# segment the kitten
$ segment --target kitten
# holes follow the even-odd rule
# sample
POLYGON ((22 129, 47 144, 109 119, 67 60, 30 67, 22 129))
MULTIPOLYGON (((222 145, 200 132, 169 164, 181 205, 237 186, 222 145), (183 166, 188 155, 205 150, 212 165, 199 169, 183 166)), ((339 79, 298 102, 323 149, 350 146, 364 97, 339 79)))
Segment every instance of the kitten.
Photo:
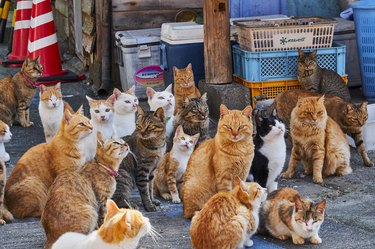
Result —
POLYGON ((134 93, 135 89, 135 85, 126 92, 127 93, 123 93, 115 87, 113 93, 108 100, 113 104, 114 108, 114 115, 113 122, 115 129, 115 133, 117 137, 122 137, 130 135, 134 132, 135 128, 135 115, 139 103, 137 98, 134 93))
POLYGON ((300 160, 304 163, 305 171, 307 175, 313 175, 313 183, 323 183, 323 178, 332 175, 345 175, 352 172, 350 165, 350 149, 345 135, 335 121, 328 116, 324 104, 324 96, 320 97, 308 97, 299 99, 296 106, 291 113, 291 134, 293 146, 287 171, 281 175, 285 178, 292 178, 300 160))
POLYGON ((194 149, 196 143, 199 137, 199 133, 194 135, 195 136, 190 136, 184 133, 182 126, 179 126, 176 131, 174 138, 174 143, 171 151, 165 154, 159 163, 156 169, 154 184, 154 189, 156 194, 167 200, 173 199, 172 200, 173 203, 179 203, 181 202, 178 191, 184 174, 185 173, 188 161, 194 149))
POLYGON ((221 248, 232 249, 251 247, 253 244, 251 237, 257 230, 259 223, 259 210, 262 202, 266 200, 267 194, 267 190, 255 182, 247 183, 237 177, 233 179, 235 186, 233 190, 226 192, 220 192, 211 197, 203 207, 201 211, 197 212, 192 219, 190 230, 192 244, 195 249, 221 248))
POLYGON ((169 85, 164 91, 158 92, 154 91, 152 88, 148 87, 147 88, 146 92, 148 97, 148 102, 151 111, 155 111, 155 110, 160 107, 164 107, 163 108, 165 112, 166 124, 166 136, 168 137, 172 137, 173 132, 174 128, 173 123, 174 125, 174 115, 173 115, 175 104, 175 99, 172 93, 172 85, 169 85))
POLYGON ((284 137, 285 131, 285 127, 283 123, 276 118, 276 111, 271 116, 264 118, 259 114, 255 114, 255 120, 257 133, 254 138, 255 149, 254 153, 254 157, 250 171, 250 176, 263 187, 267 188, 269 193, 277 189, 278 185, 278 178, 283 168, 286 157, 286 145, 284 137))
POLYGON ((75 114, 71 114, 68 110, 65 111, 59 131, 52 139, 50 143, 42 143, 31 148, 19 159, 7 181, 5 188, 5 204, 16 218, 34 217, 39 217, 46 203, 48 190, 57 176, 65 171, 70 172, 77 170, 84 165, 85 161, 84 138, 91 133, 93 128, 88 119, 81 114, 81 107, 75 114))
POLYGON ((13 77, 7 77, 0 80, 0 120, 1 120, 10 126, 12 126, 14 121, 17 116, 19 122, 22 127, 28 127, 34 124, 29 120, 29 109, 32 99, 36 92, 36 81, 41 75, 43 70, 40 61, 39 57, 32 61, 29 57, 26 57, 20 72, 16 73, 13 77))
POLYGON ((116 182, 115 178, 120 164, 127 155, 129 151, 128 146, 122 139, 111 139, 105 140, 100 131, 98 133, 97 148, 97 154, 95 159, 85 164, 83 168, 75 172, 66 173, 58 176, 50 188, 47 201, 41 217, 41 223, 45 231, 47 240, 46 240, 44 248, 49 249, 52 245, 60 236, 66 232, 73 232, 88 233, 94 230, 97 226, 102 224, 106 210, 106 200, 111 197, 116 188, 116 182))
POLYGON ((10 222, 13 220, 13 216, 7 209, 4 205, 4 201, 3 203, 4 197, 4 188, 6 180, 6 167, 4 163, 0 159, 0 225, 4 225, 6 222, 10 222))
POLYGON ((40 99, 38 109, 39 113, 42 123, 44 131, 46 142, 50 142, 52 138, 58 131, 63 117, 64 110, 67 109, 72 113, 74 113, 73 109, 72 109, 68 103, 63 101, 62 98, 61 87, 61 83, 57 83, 54 87, 47 87, 42 84, 39 86, 40 90, 40 94, 39 95, 40 99))
POLYGON ((184 102, 186 98, 192 99, 193 98, 197 98, 201 97, 201 95, 199 91, 196 87, 195 85, 194 76, 191 63, 189 63, 187 67, 182 69, 178 69, 178 68, 174 66, 173 68, 174 78, 174 86, 173 90, 175 98, 176 104, 175 103, 174 115, 176 116, 183 108, 184 102))
POLYGON ((225 105, 220 105, 220 118, 218 124, 218 129, 214 138, 204 141, 192 154, 189 160, 187 169, 184 177, 181 191, 183 203, 184 215, 185 218, 191 218, 195 211, 199 211, 208 200, 216 193, 222 191, 228 191, 232 190, 232 184, 234 176, 239 176, 243 181, 248 175, 254 155, 252 116, 252 106, 247 106, 243 111, 235 110, 228 110, 225 105))
MULTIPOLYGON (((358 104, 349 103, 338 97, 334 96, 325 95, 325 99, 324 104, 326 108, 328 116, 330 116, 341 128, 344 132, 353 138, 357 146, 357 150, 361 156, 364 164, 367 166, 375 166, 368 156, 363 140, 362 129, 368 118, 367 102, 363 102, 358 104)), ((274 102, 267 112, 269 112, 276 108, 278 117, 286 122, 287 126, 289 126, 290 120, 290 115, 297 102, 298 98, 303 97, 322 96, 322 94, 314 93, 304 90, 288 90, 277 95, 274 102)))
MULTIPOLYGON (((116 178, 117 182, 117 187, 113 199, 119 207, 130 207, 129 198, 135 184, 137 187, 144 207, 147 212, 156 211, 156 205, 161 203, 153 198, 153 185, 154 171, 161 158, 165 153, 166 148, 165 123, 164 111, 161 107, 154 111, 149 111, 145 112, 142 108, 138 106, 137 122, 135 132, 130 136, 124 138, 129 145, 133 153, 126 158, 121 164, 118 177, 116 178)), ((131 207, 136 208, 136 204, 132 204, 131 207)))
POLYGON ((69 232, 62 235, 55 243, 52 247, 52 249, 136 249, 141 238, 148 234, 155 238, 156 233, 150 223, 149 219, 143 216, 142 213, 136 210, 126 209, 119 209, 112 200, 107 200, 107 206, 108 208, 104 223, 98 230, 87 235, 79 233, 69 232))
POLYGON ((317 49, 309 53, 305 53, 301 50, 298 50, 298 54, 297 71, 298 69, 297 77, 303 89, 313 92, 328 94, 339 97, 348 102, 350 102, 350 95, 349 90, 344 81, 339 74, 329 69, 321 68, 318 64, 317 49))
POLYGON ((326 207, 326 200, 323 200, 317 203, 313 203, 311 200, 303 198, 299 195, 297 191, 291 188, 282 188, 270 194, 261 209, 260 215, 261 221, 260 227, 264 228, 273 236, 281 240, 285 240, 291 237, 294 244, 304 244, 304 239, 309 239, 312 244, 320 244, 322 241, 318 234, 321 225, 324 221, 324 215, 326 207))
POLYGON ((0 120, 0 160, 4 162, 6 162, 10 160, 10 157, 8 153, 6 152, 4 144, 10 141, 12 137, 12 134, 7 124, 0 120))

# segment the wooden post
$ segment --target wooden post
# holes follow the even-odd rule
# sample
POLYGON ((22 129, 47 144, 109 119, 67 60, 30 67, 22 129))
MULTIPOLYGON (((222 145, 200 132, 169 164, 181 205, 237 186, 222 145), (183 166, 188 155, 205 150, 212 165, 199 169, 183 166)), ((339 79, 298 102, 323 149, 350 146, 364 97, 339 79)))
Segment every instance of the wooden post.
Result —
POLYGON ((208 84, 223 84, 232 82, 232 61, 231 57, 230 34, 229 11, 229 7, 228 0, 204 0, 204 52, 205 74, 205 82, 208 84))

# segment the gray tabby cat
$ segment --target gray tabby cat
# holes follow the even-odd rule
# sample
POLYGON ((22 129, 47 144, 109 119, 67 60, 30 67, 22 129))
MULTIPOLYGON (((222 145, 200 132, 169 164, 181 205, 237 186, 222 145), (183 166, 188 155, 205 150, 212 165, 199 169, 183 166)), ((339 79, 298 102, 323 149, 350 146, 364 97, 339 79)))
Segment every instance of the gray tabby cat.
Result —
POLYGON ((139 191, 144 208, 149 212, 156 211, 156 205, 161 203, 153 198, 153 185, 154 171, 161 158, 165 153, 166 149, 165 120, 164 111, 162 107, 159 108, 154 111, 149 111, 145 112, 142 108, 138 106, 138 110, 135 132, 131 135, 124 138, 133 153, 125 158, 119 168, 119 176, 116 178, 117 184, 116 190, 112 198, 119 207, 129 207, 136 208, 134 204, 130 205, 129 198, 135 184, 139 191))
POLYGON ((344 81, 339 74, 331 70, 320 67, 317 62, 317 49, 309 53, 305 53, 301 50, 298 50, 298 73, 297 77, 303 89, 313 92, 315 92, 327 94, 339 97, 350 103, 350 94, 347 86, 346 86, 344 81))

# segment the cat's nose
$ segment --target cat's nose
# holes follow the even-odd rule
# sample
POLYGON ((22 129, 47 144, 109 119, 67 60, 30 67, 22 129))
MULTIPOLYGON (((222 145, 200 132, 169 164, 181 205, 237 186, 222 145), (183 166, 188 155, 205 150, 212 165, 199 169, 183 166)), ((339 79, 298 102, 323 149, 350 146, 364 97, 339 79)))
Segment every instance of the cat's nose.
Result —
POLYGON ((53 107, 56 107, 56 103, 53 103, 53 107))

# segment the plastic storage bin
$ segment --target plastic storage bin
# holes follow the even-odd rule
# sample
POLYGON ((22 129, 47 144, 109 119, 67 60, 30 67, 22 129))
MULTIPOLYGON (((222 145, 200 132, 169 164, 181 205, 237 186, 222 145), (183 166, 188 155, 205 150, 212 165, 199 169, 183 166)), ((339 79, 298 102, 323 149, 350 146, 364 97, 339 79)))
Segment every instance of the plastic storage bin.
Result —
MULTIPOLYGON (((234 75, 238 76, 249 82, 254 82, 274 80, 292 80, 297 79, 297 68, 298 50, 280 51, 252 52, 242 49, 237 45, 233 45, 233 71, 234 75)), ((318 63, 321 67, 331 69, 341 75, 345 75, 345 58, 346 50, 344 45, 338 44, 334 44, 335 46, 331 48, 321 48, 317 49, 318 53, 318 63)), ((306 51, 310 51, 314 49, 309 49, 306 51)))
POLYGON ((259 16, 263 15, 282 14, 287 14, 287 0, 229 0, 230 8, 230 18, 244 17, 259 16))
POLYGON ((146 87, 152 87, 157 91, 164 90, 164 82, 163 71, 160 67, 160 37, 161 31, 160 27, 155 29, 146 29, 138 30, 120 31, 115 33, 115 38, 117 49, 117 57, 116 61, 119 66, 120 76, 122 89, 125 91, 135 85, 135 93, 138 98, 142 99, 147 98, 146 91, 146 87))
POLYGON ((370 101, 375 101, 375 1, 365 1, 367 0, 354 3, 350 6, 353 8, 357 42, 361 73, 362 85, 363 93, 366 98, 370 101))

